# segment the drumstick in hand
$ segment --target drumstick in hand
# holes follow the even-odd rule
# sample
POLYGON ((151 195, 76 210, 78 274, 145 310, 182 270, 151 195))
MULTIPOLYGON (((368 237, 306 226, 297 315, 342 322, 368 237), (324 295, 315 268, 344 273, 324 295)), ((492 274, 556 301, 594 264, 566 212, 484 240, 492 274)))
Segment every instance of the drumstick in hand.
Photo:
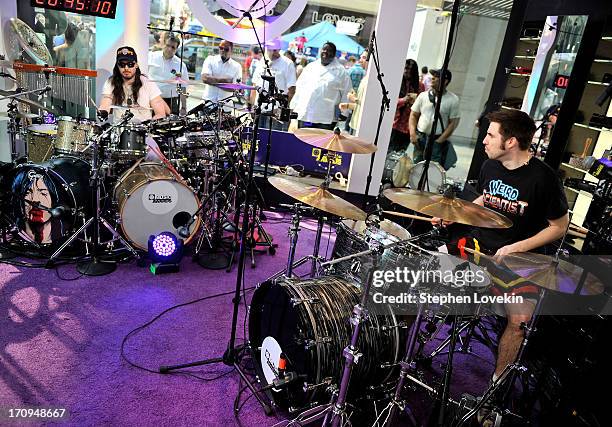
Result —
POLYGON ((427 217, 410 214, 400 212, 383 210, 383 213, 403 217, 419 220, 430 222, 432 218, 431 217, 427 217))

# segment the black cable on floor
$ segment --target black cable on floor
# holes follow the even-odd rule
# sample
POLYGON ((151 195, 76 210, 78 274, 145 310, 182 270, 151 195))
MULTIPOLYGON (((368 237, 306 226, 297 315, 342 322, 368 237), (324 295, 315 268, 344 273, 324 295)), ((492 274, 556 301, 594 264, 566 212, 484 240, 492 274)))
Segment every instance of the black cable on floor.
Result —
MULTIPOLYGON (((236 291, 230 291, 222 293, 216 294, 200 298, 184 303, 179 304, 168 308, 163 311, 144 324, 130 331, 122 340, 120 347, 120 357, 127 362, 130 366, 150 373, 161 374, 158 370, 154 370, 137 364, 129 359, 125 354, 125 345, 129 338, 138 332, 143 330, 158 320, 167 313, 175 309, 211 299, 233 294, 236 291)), ((232 372, 234 369, 233 367, 228 371, 214 377, 206 378, 187 371, 179 371, 171 372, 171 374, 177 374, 184 375, 205 381, 214 381, 232 372)), ((254 289, 256 287, 244 288, 244 292, 254 289)))

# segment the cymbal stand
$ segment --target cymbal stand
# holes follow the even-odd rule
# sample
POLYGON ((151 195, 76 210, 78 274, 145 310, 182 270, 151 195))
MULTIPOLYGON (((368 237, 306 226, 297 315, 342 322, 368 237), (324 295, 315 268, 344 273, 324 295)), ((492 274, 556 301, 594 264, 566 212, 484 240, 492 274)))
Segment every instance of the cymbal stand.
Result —
MULTIPOLYGON (((7 107, 7 111, 9 118, 8 132, 11 144, 11 160, 14 161, 18 159, 17 146, 17 136, 20 130, 19 125, 19 119, 17 118, 18 110, 17 103, 19 98, 32 94, 42 95, 51 90, 51 86, 44 86, 46 87, 33 90, 20 92, 15 94, 0 97, 0 101, 6 100, 10 100, 7 107)), ((28 149, 27 144, 24 144, 25 155, 26 159, 28 155, 28 149)))
POLYGON ((112 272, 116 269, 116 263, 101 260, 99 256, 99 233, 100 223, 105 226, 113 236, 112 241, 119 240, 126 249, 138 259, 138 252, 101 216, 100 191, 101 185, 99 156, 100 156, 101 141, 110 134, 113 129, 120 127, 125 126, 133 116, 133 112, 127 111, 123 116, 119 123, 112 125, 99 135, 95 136, 90 145, 92 148, 92 155, 91 176, 90 183, 92 200, 95 204, 95 208, 92 216, 67 240, 52 254, 46 264, 46 268, 50 268, 53 264, 54 259, 58 257, 80 234, 85 232, 88 227, 93 224, 92 239, 91 237, 92 249, 90 255, 91 260, 83 261, 77 263, 77 271, 83 275, 92 276, 98 276, 108 274, 112 272))
MULTIPOLYGON (((545 296, 547 291, 544 287, 539 287, 539 295, 537 303, 531 318, 527 324, 521 324, 524 331, 523 339, 516 358, 514 362, 506 366, 497 380, 493 382, 485 392, 479 402, 457 422, 452 427, 461 427, 471 418, 478 413, 481 408, 488 402, 493 399, 497 392, 501 390, 502 394, 501 404, 505 405, 511 391, 517 375, 527 372, 527 368, 523 363, 523 361, 528 343, 531 336, 536 330, 536 325, 537 319, 541 312, 545 296)), ((507 415, 518 416, 507 409, 500 410, 502 416, 507 415)))

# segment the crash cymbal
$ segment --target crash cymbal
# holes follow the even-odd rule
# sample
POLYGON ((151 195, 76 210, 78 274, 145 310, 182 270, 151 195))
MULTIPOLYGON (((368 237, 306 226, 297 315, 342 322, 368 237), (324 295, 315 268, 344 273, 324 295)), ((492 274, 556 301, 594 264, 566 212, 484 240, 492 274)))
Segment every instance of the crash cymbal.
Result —
POLYGON ((297 138, 306 143, 313 146, 331 151, 338 152, 356 154, 369 154, 376 151, 377 147, 369 142, 347 134, 342 134, 337 127, 335 131, 315 128, 302 128, 297 130, 293 133, 297 138))
POLYGON ((124 110, 146 111, 153 111, 153 109, 148 107, 143 107, 139 105, 125 106, 111 105, 110 107, 111 109, 124 110))
POLYGON ((581 267, 564 260, 556 260, 552 257, 535 253, 513 253, 501 257, 501 263, 508 267, 510 270, 529 281, 543 288, 561 293, 583 295, 600 295, 604 290, 604 285, 596 276, 591 273, 586 271, 581 267), (584 282, 581 287, 580 282, 584 273, 584 282))
POLYGON ((217 83, 212 85, 215 86, 219 88, 227 91, 244 90, 249 90, 257 88, 255 86, 251 86, 240 83, 217 83))
MULTIPOLYGON (((36 118, 39 116, 37 114, 29 113, 17 113, 16 117, 20 119, 31 119, 36 118)), ((0 112, 0 120, 5 121, 3 120, 8 120, 10 119, 7 112, 0 112)))
POLYGON ((151 82, 176 85, 178 84, 187 86, 190 85, 204 85, 204 83, 199 81, 184 79, 180 77, 175 78, 163 80, 150 80, 151 82))
POLYGON ((512 222, 504 216, 492 210, 461 199, 446 197, 442 195, 403 188, 392 188, 384 191, 383 195, 393 202, 407 208, 418 212, 445 220, 478 227, 489 228, 508 228, 512 226, 512 222))
POLYGON ((358 220, 366 220, 366 213, 362 210, 338 196, 335 195, 320 186, 309 185, 296 180, 291 180, 281 177, 269 177, 268 180, 277 189, 295 199, 308 205, 340 217, 358 220))

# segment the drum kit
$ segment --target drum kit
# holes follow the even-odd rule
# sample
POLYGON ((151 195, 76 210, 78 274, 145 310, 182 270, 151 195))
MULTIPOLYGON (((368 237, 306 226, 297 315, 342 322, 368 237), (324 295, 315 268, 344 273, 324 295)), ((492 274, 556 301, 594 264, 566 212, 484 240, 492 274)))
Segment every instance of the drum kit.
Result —
MULTIPOLYGON (((258 286, 252 298, 249 313, 249 342, 255 355, 257 376, 272 404, 287 410, 296 417, 276 425, 301 425, 322 421, 324 425, 344 425, 349 423, 350 413, 372 400, 388 402, 376 412, 374 425, 389 425, 396 422, 400 412, 411 419, 405 396, 408 380, 427 390, 437 403, 437 425, 463 425, 502 388, 510 389, 516 375, 523 372, 524 351, 547 292, 573 293, 580 282, 581 295, 595 295, 603 292, 603 284, 592 275, 586 276, 581 268, 559 259, 559 252, 555 257, 515 254, 499 260, 465 247, 467 252, 504 267, 535 284, 541 290, 532 320, 525 326, 525 335, 518 358, 485 394, 483 400, 470 406, 449 396, 453 356, 458 335, 465 329, 457 319, 453 320, 449 336, 448 361, 441 384, 429 386, 416 375, 416 346, 423 338, 421 331, 426 312, 437 308, 418 302, 408 314, 400 306, 392 304, 377 305, 372 295, 375 271, 391 272, 404 268, 427 271, 442 270, 467 270, 487 280, 468 284, 439 280, 434 284, 421 282, 412 287, 404 286, 394 292, 404 291, 414 296, 422 293, 467 295, 488 293, 493 283, 486 269, 470 261, 427 249, 429 240, 439 232, 439 226, 430 232, 415 236, 397 224, 381 217, 383 210, 369 216, 361 209, 329 191, 331 164, 326 176, 319 185, 311 185, 294 178, 269 177, 269 181, 274 187, 295 200, 289 235, 290 248, 287 267, 258 286), (319 219, 313 255, 294 262, 301 215, 308 211, 319 219), (331 260, 321 258, 318 248, 325 213, 338 218, 331 260), (313 267, 307 280, 296 276, 295 269, 312 259, 313 267), (459 410, 449 411, 451 403, 459 410)), ((512 221, 494 211, 454 197, 453 187, 448 185, 442 195, 404 188, 385 189, 381 195, 396 204, 426 216, 388 212, 428 221, 433 217, 472 226, 502 229, 512 227, 512 221)), ((376 148, 357 138, 342 135, 337 131, 308 129, 296 131, 296 136, 304 142, 329 151, 367 154, 376 148)), ((492 313, 486 303, 478 303, 476 316, 492 313)), ((381 289, 393 292, 391 284, 385 283, 381 289)))
MULTIPOLYGON (((44 253, 52 253, 51 262, 77 238, 91 245, 95 241, 82 228, 95 211, 113 238, 103 241, 109 235, 103 230, 95 240, 99 247, 114 251, 114 242, 120 234, 122 244, 133 254, 137 254, 136 249, 146 251, 149 237, 166 230, 178 234, 188 243, 200 234, 198 250, 206 240, 210 243, 215 224, 221 216, 216 214, 220 208, 224 218, 229 218, 241 199, 230 194, 241 180, 233 175, 226 180, 229 185, 219 191, 219 198, 224 201, 221 208, 207 198, 213 186, 229 168, 235 174, 244 173, 243 168, 231 168, 229 164, 244 164, 243 152, 237 148, 245 127, 250 126, 248 115, 235 116, 224 110, 224 102, 215 103, 214 111, 181 116, 172 115, 162 119, 141 122, 133 119, 134 115, 151 110, 137 106, 112 106, 113 124, 60 115, 53 123, 40 123, 42 117, 17 109, 24 102, 46 112, 53 110, 23 97, 20 93, 3 91, 3 95, 13 98, 8 111, 0 119, 10 120, 9 130, 13 141, 12 170, 4 177, 2 190, 10 202, 5 208, 7 227, 19 237, 14 243, 34 246, 44 253), (23 146, 24 156, 18 156, 16 147, 20 141, 23 146), (196 211, 199 216, 185 228, 185 224, 196 211), (91 185, 94 175, 98 177, 96 185, 91 185), (205 207, 200 201, 205 199, 209 202, 205 207)), ((239 84, 239 90, 251 87, 239 84)))

